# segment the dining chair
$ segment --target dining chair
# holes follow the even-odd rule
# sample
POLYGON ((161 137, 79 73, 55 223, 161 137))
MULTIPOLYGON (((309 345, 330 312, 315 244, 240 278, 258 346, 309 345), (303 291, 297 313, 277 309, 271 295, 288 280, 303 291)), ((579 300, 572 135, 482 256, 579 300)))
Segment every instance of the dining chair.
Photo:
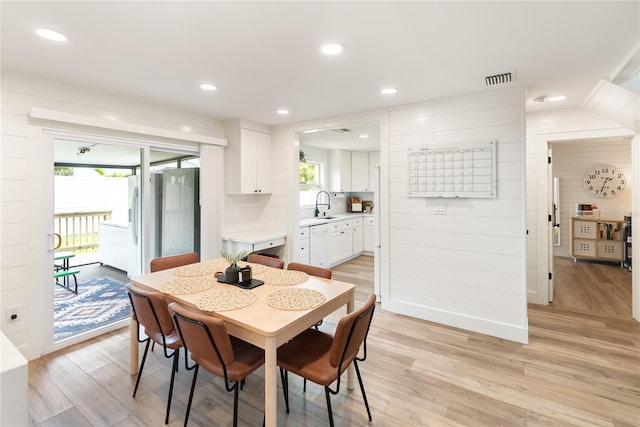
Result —
POLYGON ((339 320, 334 336, 314 329, 307 329, 287 343, 278 348, 277 359, 281 376, 287 413, 289 413, 288 384, 288 372, 291 372, 317 384, 324 386, 329 417, 330 427, 334 426, 330 397, 339 393, 342 373, 353 363, 357 376, 370 423, 372 419, 358 363, 365 360, 367 356, 366 340, 375 308, 376 296, 372 293, 361 308, 348 314, 339 320), (357 357, 361 346, 363 347, 363 357, 357 357), (330 387, 336 381, 335 390, 330 387))
POLYGON ((332 279, 332 270, 327 268, 300 263, 292 262, 287 265, 287 270, 301 271, 313 276, 319 277, 327 279, 332 279))
MULTIPOLYGON (((301 271, 313 276, 319 277, 327 279, 332 279, 332 270, 327 268, 300 263, 292 262, 287 265, 287 270, 301 271)), ((320 320, 313 326, 317 329, 323 322, 323 320, 320 320)), ((306 380, 305 382, 304 391, 306 391, 306 380)))
POLYGON ((252 263, 260 264, 279 269, 284 269, 284 261, 278 258, 263 255, 255 254, 250 254, 247 258, 247 262, 252 263))
POLYGON ((187 253, 171 256, 162 257, 151 260, 150 265, 150 271, 153 272, 169 269, 190 264, 199 263, 199 257, 197 253, 187 253))
POLYGON ((146 342, 145 348, 133 393, 134 398, 140 382, 150 343, 153 342, 163 346, 165 358, 173 358, 172 370, 167 403, 165 421, 166 425, 169 419, 175 374, 178 368, 180 349, 183 345, 174 325, 168 310, 168 302, 162 293, 143 289, 129 282, 126 287, 130 300, 134 318, 138 321, 137 338, 138 343, 146 342), (141 338, 140 326, 144 327, 145 338, 141 338))
POLYGON ((234 393, 233 426, 237 427, 238 413, 238 399, 240 387, 244 384, 246 377, 264 364, 264 350, 235 337, 229 335, 223 320, 214 316, 201 314, 172 301, 169 305, 169 311, 173 318, 175 326, 186 349, 190 354, 194 365, 186 365, 187 370, 194 370, 193 378, 186 411, 184 426, 187 427, 195 387, 200 366, 213 374, 224 378, 226 391, 234 393))

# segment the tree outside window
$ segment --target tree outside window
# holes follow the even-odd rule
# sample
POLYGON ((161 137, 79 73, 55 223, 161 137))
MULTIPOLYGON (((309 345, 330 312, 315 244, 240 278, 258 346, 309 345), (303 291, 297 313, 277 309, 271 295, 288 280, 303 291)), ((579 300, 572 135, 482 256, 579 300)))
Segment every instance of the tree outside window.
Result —
POLYGON ((316 196, 321 189, 321 163, 307 162, 300 161, 299 166, 300 197, 300 206, 305 206, 314 205, 316 196))

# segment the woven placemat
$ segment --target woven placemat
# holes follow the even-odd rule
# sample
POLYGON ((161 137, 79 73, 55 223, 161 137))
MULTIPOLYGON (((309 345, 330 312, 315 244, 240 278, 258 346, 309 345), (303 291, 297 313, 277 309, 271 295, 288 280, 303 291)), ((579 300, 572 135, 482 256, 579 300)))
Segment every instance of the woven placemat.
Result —
POLYGON ((281 310, 296 311, 308 310, 322 305, 326 300, 323 294, 315 290, 302 288, 287 288, 276 291, 267 297, 267 303, 270 307, 281 310))
POLYGON ((304 272, 293 270, 286 270, 270 269, 263 274, 260 274, 258 278, 268 284, 278 286, 287 286, 300 284, 306 282, 309 278, 308 274, 304 272))
POLYGON ((252 304, 257 300, 257 296, 253 293, 251 291, 239 289, 222 289, 216 290, 206 294, 202 298, 198 300, 196 304, 199 309, 204 311, 215 312, 228 311, 243 308, 252 304))
POLYGON ((161 288, 162 292, 173 295, 189 294, 201 292, 209 289, 215 286, 215 279, 208 277, 190 277, 186 278, 182 278, 165 283, 161 288))
POLYGON ((193 277, 211 275, 219 271, 223 271, 229 264, 225 262, 215 261, 207 261, 188 265, 180 267, 174 269, 172 273, 176 276, 183 277, 193 277))
POLYGON ((240 267, 250 266, 252 270, 252 275, 261 274, 267 271, 268 267, 264 265, 255 263, 250 263, 242 261, 237 264, 240 267))

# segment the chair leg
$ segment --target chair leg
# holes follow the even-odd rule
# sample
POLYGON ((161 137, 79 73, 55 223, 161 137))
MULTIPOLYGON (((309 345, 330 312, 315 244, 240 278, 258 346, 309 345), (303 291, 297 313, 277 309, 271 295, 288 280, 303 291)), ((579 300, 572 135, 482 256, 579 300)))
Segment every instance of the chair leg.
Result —
POLYGON ((329 417, 330 427, 334 427, 334 423, 330 398, 330 391, 328 387, 325 387, 325 392, 327 404, 328 413, 329 417))
POLYGON ((285 403, 286 407, 286 412, 289 413, 289 409, 288 390, 288 372, 282 368, 280 368, 280 372, 283 390, 285 403))
POLYGON ((199 369, 199 365, 195 365, 191 388, 188 400, 188 403, 185 418, 184 427, 186 427, 189 418, 191 405, 197 378, 198 373, 199 369))
POLYGON ((306 392, 307 379, 305 377, 303 380, 303 392, 306 392))
POLYGON ((234 388, 234 408, 233 417, 234 415, 233 422, 233 427, 237 427, 238 415, 238 406, 239 390, 240 390, 238 382, 236 382, 234 388))
POLYGON ((169 417, 170 413, 172 398, 173 387, 174 383, 175 375, 178 369, 179 358, 179 354, 180 348, 174 350, 173 359, 172 371, 171 376, 170 385, 168 397, 166 413, 165 420, 165 424, 168 424, 169 417))
POLYGON ((372 417, 368 403, 367 397, 365 391, 359 368, 356 360, 354 360, 354 364, 358 379, 363 397, 366 408, 368 414, 368 418, 370 422, 372 421, 372 417))
POLYGON ((133 393, 133 397, 135 397, 142 373, 146 359, 147 354, 151 340, 147 339, 146 345, 145 348, 139 370, 138 369, 138 374, 136 382, 133 393))

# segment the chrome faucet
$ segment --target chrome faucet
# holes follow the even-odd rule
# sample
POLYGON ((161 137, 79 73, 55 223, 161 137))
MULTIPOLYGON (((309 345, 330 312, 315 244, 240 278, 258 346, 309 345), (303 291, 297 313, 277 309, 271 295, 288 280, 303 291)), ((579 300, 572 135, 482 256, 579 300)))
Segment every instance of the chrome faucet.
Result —
POLYGON ((315 209, 315 217, 318 217, 320 212, 318 208, 318 206, 327 206, 327 209, 330 209, 330 194, 326 191, 319 191, 317 194, 316 198, 315 209), (327 199, 328 199, 326 204, 319 204, 318 202, 319 198, 322 193, 324 193, 327 195, 327 199))

